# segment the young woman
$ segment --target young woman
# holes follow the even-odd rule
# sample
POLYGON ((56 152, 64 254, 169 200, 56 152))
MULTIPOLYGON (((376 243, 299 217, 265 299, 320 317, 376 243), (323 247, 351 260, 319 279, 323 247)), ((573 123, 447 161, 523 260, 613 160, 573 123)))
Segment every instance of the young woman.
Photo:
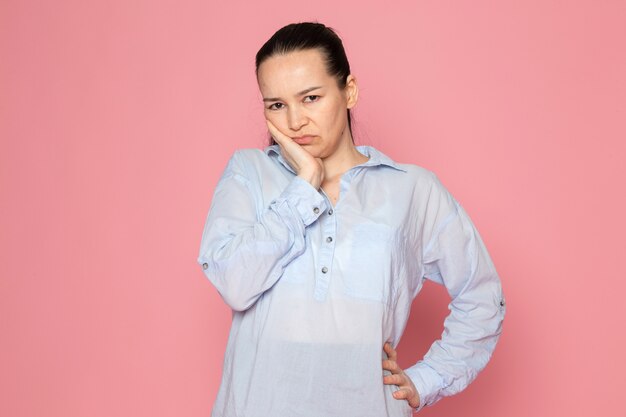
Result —
POLYGON ((500 280, 482 240, 466 212, 432 172, 414 164, 398 163, 373 147, 353 144, 350 110, 358 100, 357 80, 351 73, 342 42, 332 29, 318 23, 297 23, 279 29, 256 54, 256 73, 271 141, 264 149, 240 149, 233 153, 217 185, 203 231, 198 263, 234 314, 223 363, 223 376, 211 417, 405 417, 465 388, 488 363, 501 333, 505 304, 500 280), (444 322, 445 330, 421 361, 406 369, 399 368, 395 349, 405 329, 412 301, 420 291, 426 278, 445 286, 451 296, 450 313, 444 322))

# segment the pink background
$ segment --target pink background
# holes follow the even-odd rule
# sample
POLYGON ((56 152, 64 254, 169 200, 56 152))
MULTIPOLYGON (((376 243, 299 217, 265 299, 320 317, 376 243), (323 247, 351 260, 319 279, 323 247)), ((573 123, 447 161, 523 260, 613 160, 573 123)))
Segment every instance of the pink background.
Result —
MULTIPOLYGON (((367 6, 362 2, 121 1, 5 1, 0 2, 0 415, 10 417, 208 416, 219 384, 230 313, 196 263, 202 229, 214 187, 228 157, 236 148, 264 146, 267 135, 254 74, 254 53, 273 32, 287 23, 315 19, 339 30, 361 89, 355 113, 356 144, 371 144, 401 162, 415 163, 435 171, 475 221, 500 273, 508 305, 503 335, 491 361, 475 382, 463 392, 422 411, 423 416, 623 416, 626 269, 624 249, 626 102, 626 3, 617 1, 395 1, 367 6)), ((441 333, 448 300, 444 288, 429 283, 414 303, 411 321, 398 350, 401 367, 415 363, 441 333)))

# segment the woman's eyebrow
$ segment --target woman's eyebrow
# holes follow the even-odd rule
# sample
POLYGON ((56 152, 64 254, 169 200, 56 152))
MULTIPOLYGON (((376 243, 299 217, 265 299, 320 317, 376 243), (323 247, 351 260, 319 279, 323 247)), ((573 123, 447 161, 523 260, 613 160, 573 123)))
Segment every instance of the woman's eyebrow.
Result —
MULTIPOLYGON (((314 86, 316 87, 311 87, 301 91, 302 92, 297 93, 296 96, 301 96, 306 94, 312 91, 323 87, 321 86, 314 86)), ((263 98, 263 102, 275 101, 279 101, 281 99, 279 98, 263 98)))

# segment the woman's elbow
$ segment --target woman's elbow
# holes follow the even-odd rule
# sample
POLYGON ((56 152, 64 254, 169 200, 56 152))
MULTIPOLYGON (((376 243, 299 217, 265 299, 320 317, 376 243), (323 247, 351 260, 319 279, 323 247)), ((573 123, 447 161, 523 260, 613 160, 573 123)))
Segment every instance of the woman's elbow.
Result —
POLYGON ((251 294, 248 288, 239 281, 232 278, 228 278, 211 269, 209 263, 206 262, 202 263, 204 275, 216 289, 223 300, 233 311, 245 311, 253 305, 259 297, 259 294, 251 294))

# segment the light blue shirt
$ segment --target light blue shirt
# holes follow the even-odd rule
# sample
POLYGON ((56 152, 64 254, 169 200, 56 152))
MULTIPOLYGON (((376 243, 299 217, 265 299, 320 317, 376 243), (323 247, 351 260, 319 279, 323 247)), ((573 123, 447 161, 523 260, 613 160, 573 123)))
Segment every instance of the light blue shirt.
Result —
POLYGON ((466 388, 489 361, 500 335, 506 307, 499 277, 482 240, 468 215, 433 172, 413 164, 397 163, 372 146, 357 146, 357 151, 370 158, 341 175, 339 199, 334 208, 326 194, 298 176, 282 157, 278 144, 261 149, 239 149, 232 155, 216 187, 204 228, 197 262, 232 312, 232 322, 224 356, 221 382, 211 417, 404 417, 466 388), (445 286, 451 299, 442 337, 434 342, 422 360, 404 370, 420 393, 421 405, 414 410, 405 399, 396 399, 391 395, 399 386, 384 383, 382 361, 387 358, 382 346, 388 340, 395 349, 404 331, 414 297, 419 293, 426 278, 445 286))

